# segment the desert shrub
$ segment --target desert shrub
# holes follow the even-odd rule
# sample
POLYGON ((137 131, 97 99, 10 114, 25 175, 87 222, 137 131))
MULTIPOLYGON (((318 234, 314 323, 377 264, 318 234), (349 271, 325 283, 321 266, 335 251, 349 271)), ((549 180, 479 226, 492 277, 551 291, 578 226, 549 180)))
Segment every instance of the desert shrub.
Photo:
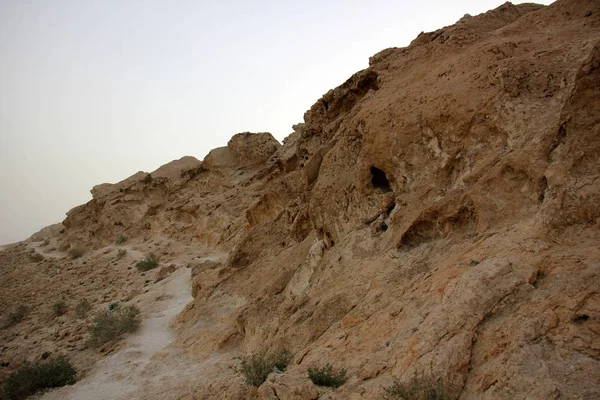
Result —
POLYGON ((275 371, 284 372, 290 360, 291 356, 287 350, 278 350, 265 355, 263 354, 255 354, 241 359, 240 372, 244 375, 246 384, 253 386, 258 387, 265 382, 269 374, 275 371))
POLYGON ((115 244, 120 245, 126 242, 127 241, 127 237, 122 234, 121 234, 117 237, 116 242, 117 243, 115 244))
POLYGON ((76 259, 81 257, 87 252, 87 248, 83 246, 77 246, 75 247, 70 249, 68 253, 69 253, 69 255, 72 259, 76 259))
POLYGON ((144 272, 158 267, 158 261, 155 255, 153 254, 148 255, 145 260, 140 261, 136 264, 136 268, 141 272, 144 272))
POLYGON ((75 313, 77 317, 81 319, 85 318, 91 309, 92 307, 88 300, 87 299, 83 299, 78 302, 78 303, 75 308, 75 313))
POLYGON ((91 335, 88 344, 92 347, 98 347, 108 342, 121 338, 123 334, 137 331, 141 323, 140 310, 134 305, 128 305, 126 306, 117 306, 110 310, 106 310, 102 312, 94 318, 89 327, 89 331, 91 335))
POLYGON ((34 364, 28 362, 24 363, 21 367, 8 376, 4 384, 4 392, 9 399, 23 399, 31 395, 44 388, 51 388, 74 384, 76 380, 76 370, 68 361, 61 356, 42 362, 34 364))
POLYGON ((28 307, 24 305, 20 305, 11 313, 10 313, 5 324, 5 327, 7 327, 15 325, 22 321, 27 313, 30 311, 29 307, 28 307))
POLYGON ((285 372, 287 366, 291 360, 291 356, 290 352, 285 349, 280 349, 272 352, 270 356, 272 361, 275 368, 278 372, 285 372))
POLYGON ((341 369, 335 372, 334 373, 333 368, 328 362, 324 367, 320 368, 309 368, 308 373, 309 379, 315 384, 320 386, 324 386, 337 388, 343 385, 347 381, 346 374, 346 369, 341 369))
POLYGON ((452 400, 457 398, 457 390, 451 385, 445 384, 441 381, 437 381, 433 379, 419 378, 405 384, 396 379, 391 386, 385 388, 385 400, 452 400))
POLYGON ((265 382, 268 376, 273 370, 273 365, 265 357, 258 355, 252 355, 242 359, 240 367, 240 372, 244 375, 246 384, 258 387, 264 382, 265 382))
POLYGON ((127 250, 125 249, 120 249, 119 251, 118 249, 117 255, 117 259, 121 259, 122 258, 127 254, 127 250))
POLYGON ((65 301, 61 300, 53 305, 53 311, 55 316, 59 316, 63 315, 67 312, 68 308, 68 307, 65 301))
POLYGON ((32 262, 39 262, 43 260, 45 260, 44 259, 43 255, 37 252, 33 251, 33 252, 29 254, 29 260, 32 262))

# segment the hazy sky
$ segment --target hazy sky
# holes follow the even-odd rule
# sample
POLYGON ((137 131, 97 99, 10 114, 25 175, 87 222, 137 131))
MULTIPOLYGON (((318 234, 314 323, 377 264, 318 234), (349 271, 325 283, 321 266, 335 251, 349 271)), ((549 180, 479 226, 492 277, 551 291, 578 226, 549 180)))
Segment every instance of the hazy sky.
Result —
POLYGON ((474 15, 499 6, 503 0, 450 1, 446 0, 299 1, 49 0, 0 0, 0 244, 24 239, 44 226, 64 220, 66 211, 91 199, 89 191, 96 184, 119 181, 140 170, 151 172, 163 164, 188 154, 202 159, 212 148, 225 145, 233 134, 245 131, 269 131, 280 141, 292 131, 291 126, 302 121, 304 112, 328 90, 344 82, 351 74, 368 66, 368 57, 385 48, 405 46, 422 31, 431 31, 454 23, 466 13, 474 15))

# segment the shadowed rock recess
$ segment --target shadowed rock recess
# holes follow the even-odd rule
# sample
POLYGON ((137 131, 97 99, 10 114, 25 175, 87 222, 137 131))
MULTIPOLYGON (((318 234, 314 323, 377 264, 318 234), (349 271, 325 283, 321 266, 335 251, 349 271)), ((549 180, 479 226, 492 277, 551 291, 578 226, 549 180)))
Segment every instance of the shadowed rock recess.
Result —
POLYGON ((24 359, 36 360, 45 352, 65 354, 85 374, 112 349, 85 349, 85 322, 68 315, 47 319, 45 307, 62 298, 74 306, 84 296, 99 310, 112 301, 135 301, 178 268, 190 267, 193 299, 173 321, 173 343, 150 361, 143 391, 129 398, 246 399, 381 399, 394 381, 407 384, 420 380, 443 383, 453 399, 600 399, 600 3, 592 0, 558 0, 550 6, 505 4, 484 14, 464 17, 454 25, 419 35, 408 47, 386 49, 370 58, 369 65, 317 101, 281 145, 268 133, 235 134, 226 147, 214 149, 202 162, 187 156, 149 173, 139 172, 121 182, 93 187, 93 200, 71 210, 62 225, 48 227, 26 241, 6 247, 0 254, 3 287, 0 304, 4 316, 22 303, 32 310, 20 323, 0 331, 0 381, 24 359), (285 373, 273 373, 259 389, 245 384, 235 357, 285 348, 293 355, 285 373), (347 370, 348 381, 336 390, 312 385, 305 370, 328 363, 347 370), (159 256, 161 267, 141 275, 130 266, 151 252, 159 256), (181 373, 153 379, 152 363, 165 365, 181 373), (68 249, 79 246, 88 250, 80 259, 67 258, 68 249), (114 243, 119 234, 128 238, 120 248, 114 243), (33 262, 31 250, 40 253, 44 259, 33 262), (117 256, 124 245, 129 252, 117 256))

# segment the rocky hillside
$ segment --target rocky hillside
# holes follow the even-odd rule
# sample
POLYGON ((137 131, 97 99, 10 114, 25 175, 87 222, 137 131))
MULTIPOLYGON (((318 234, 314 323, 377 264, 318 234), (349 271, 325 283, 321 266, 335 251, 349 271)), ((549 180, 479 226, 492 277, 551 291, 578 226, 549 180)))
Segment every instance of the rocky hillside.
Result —
POLYGON ((43 322, 41 306, 62 295, 74 301, 93 291, 95 308, 117 299, 132 300, 155 284, 126 268, 133 260, 117 258, 114 240, 122 234, 139 257, 154 251, 161 255, 162 277, 179 268, 192 267, 192 302, 177 316, 175 346, 198 364, 197 376, 148 383, 144 398, 303 399, 380 399, 392 382, 443 382, 450 399, 599 399, 600 395, 600 3, 593 0, 558 0, 550 6, 505 4, 482 15, 464 17, 454 25, 419 35, 408 47, 386 49, 370 58, 369 66, 317 101, 281 145, 268 133, 234 135, 226 147, 213 150, 202 162, 187 156, 150 173, 140 172, 119 183, 94 186, 93 200, 70 211, 62 226, 49 228, 0 253, 3 292, 0 303, 6 313, 22 302, 40 305, 24 323, 2 331, 1 358, 5 375, 19 359, 39 357, 43 347, 70 355, 86 371, 101 356, 79 345, 86 332, 70 318, 43 322), (286 373, 274 374, 259 388, 249 387, 235 368, 238 356, 286 348, 293 356, 286 373), (347 370, 348 381, 336 390, 316 387, 306 377, 306 369, 328 363, 347 370), (86 248, 82 259, 65 258, 70 249, 86 248), (197 259, 211 254, 225 254, 223 258, 197 259), (46 259, 33 261, 31 249, 46 259))

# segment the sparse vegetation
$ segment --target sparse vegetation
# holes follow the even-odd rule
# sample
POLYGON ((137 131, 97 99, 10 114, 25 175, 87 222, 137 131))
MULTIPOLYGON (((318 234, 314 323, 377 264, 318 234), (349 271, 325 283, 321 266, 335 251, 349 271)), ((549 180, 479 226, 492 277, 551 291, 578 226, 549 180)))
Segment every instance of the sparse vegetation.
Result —
POLYGON ((83 246, 77 246, 72 248, 68 251, 69 255, 72 259, 77 259, 81 257, 87 252, 87 248, 83 246))
POLYGON ((39 262, 44 260, 44 259, 43 255, 37 252, 34 251, 29 254, 29 260, 32 262, 39 262))
POLYGON ((5 327, 9 327, 17 324, 23 320, 26 314, 30 311, 29 307, 28 307, 24 305, 20 305, 10 314, 9 314, 8 318, 5 324, 5 327))
POLYGON ((64 357, 60 356, 44 362, 33 364, 28 362, 24 363, 21 367, 8 376, 4 384, 4 392, 8 398, 17 400, 25 398, 44 388, 51 388, 74 384, 76 380, 77 371, 64 357))
POLYGON ((265 382, 269 374, 275 371, 284 372, 291 358, 290 353, 286 350, 279 350, 266 355, 260 354, 255 354, 241 359, 240 372, 244 375, 246 384, 258 387, 265 382))
POLYGON ((81 319, 85 318, 91 309, 92 307, 88 300, 87 299, 83 299, 78 302, 78 303, 75 308, 75 313, 77 317, 81 319))
POLYGON ((61 316, 65 314, 67 312, 68 308, 68 307, 65 301, 61 300, 53 305, 53 311, 55 316, 61 316))
POLYGON ((150 254, 150 255, 146 257, 147 258, 141 261, 139 261, 136 265, 136 269, 137 267, 138 271, 143 272, 151 270, 158 267, 158 260, 154 254, 150 254))
POLYGON ((123 334, 137 331, 141 323, 140 310, 134 305, 121 306, 116 303, 118 305, 111 309, 105 310, 95 317, 89 327, 89 331, 91 335, 88 344, 92 347, 98 347, 108 342, 121 338, 123 334))
POLYGON ((120 245, 126 242, 127 241, 127 237, 122 234, 121 234, 117 237, 116 242, 117 243, 115 244, 120 245))
POLYGON ((120 249, 119 251, 118 249, 117 255, 117 259, 121 259, 122 258, 127 254, 127 250, 125 249, 120 249))
POLYGON ((274 363, 274 366, 278 372, 285 372, 287 366, 291 360, 291 356, 290 352, 285 349, 281 349, 272 353, 272 359, 274 363))
POLYGON ((395 380, 394 384, 385 388, 385 400, 451 400, 456 399, 457 395, 456 391, 452 386, 445 384, 441 381, 437 381, 432 379, 416 379, 406 384, 402 384, 399 380, 395 380))
POLYGON ((347 381, 346 374, 346 369, 341 369, 334 372, 333 368, 328 362, 324 367, 320 368, 309 368, 308 373, 309 379, 315 384, 319 386, 325 386, 330 387, 337 388, 343 385, 347 381))

